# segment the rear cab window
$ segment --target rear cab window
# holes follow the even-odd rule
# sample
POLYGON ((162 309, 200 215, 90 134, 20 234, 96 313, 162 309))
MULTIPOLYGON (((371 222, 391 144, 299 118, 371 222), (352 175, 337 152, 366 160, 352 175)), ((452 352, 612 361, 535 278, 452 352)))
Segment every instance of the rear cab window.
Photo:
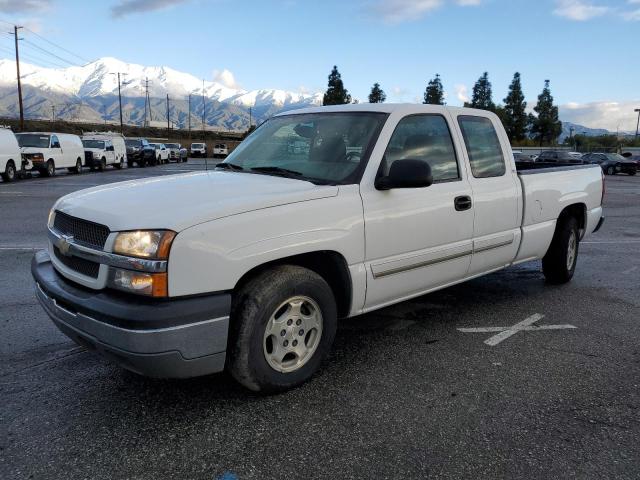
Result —
POLYGON ((506 172, 506 167, 504 155, 497 133, 490 119, 485 117, 473 116, 465 116, 458 116, 458 122, 463 135, 472 173, 475 178, 481 178, 502 177, 506 172))

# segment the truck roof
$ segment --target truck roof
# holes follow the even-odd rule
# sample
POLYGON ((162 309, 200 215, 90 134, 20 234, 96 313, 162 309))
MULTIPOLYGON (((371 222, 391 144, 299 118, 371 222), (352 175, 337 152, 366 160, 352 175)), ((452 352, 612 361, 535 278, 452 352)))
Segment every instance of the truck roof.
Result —
POLYGON ((397 112, 416 113, 416 111, 422 111, 426 113, 430 113, 448 111, 459 113, 465 112, 470 114, 474 114, 482 113, 483 116, 490 112, 483 110, 461 107, 454 107, 438 105, 415 104, 409 103, 380 103, 374 104, 365 103, 361 104, 352 104, 312 107, 283 112, 274 116, 280 116, 298 114, 332 112, 370 112, 393 113, 397 112))

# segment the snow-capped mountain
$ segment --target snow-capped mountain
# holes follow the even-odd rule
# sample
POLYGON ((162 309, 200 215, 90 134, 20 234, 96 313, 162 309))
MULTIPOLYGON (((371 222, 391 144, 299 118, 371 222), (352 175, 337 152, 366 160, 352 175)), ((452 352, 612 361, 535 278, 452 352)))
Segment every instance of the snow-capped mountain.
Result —
MULTIPOLYGON (((113 122, 119 119, 117 72, 121 72, 121 87, 123 103, 123 115, 125 123, 140 124, 144 121, 145 85, 148 78, 152 121, 166 121, 166 94, 170 96, 170 115, 172 122, 181 127, 187 127, 189 107, 188 99, 191 94, 191 123, 194 128, 201 128, 203 105, 203 81, 189 74, 166 67, 151 67, 126 63, 114 58, 106 57, 83 66, 60 69, 45 68, 21 62, 21 77, 26 118, 50 118, 54 105, 57 118, 74 121, 100 122, 105 120, 113 122)), ((258 122, 280 111, 322 104, 322 92, 312 95, 268 89, 250 91, 230 88, 218 82, 204 81, 204 95, 206 99, 206 122, 208 126, 229 129, 246 129, 249 124, 249 108, 251 108, 254 121, 258 122)), ((0 116, 16 116, 18 112, 15 60, 0 60, 0 116)))

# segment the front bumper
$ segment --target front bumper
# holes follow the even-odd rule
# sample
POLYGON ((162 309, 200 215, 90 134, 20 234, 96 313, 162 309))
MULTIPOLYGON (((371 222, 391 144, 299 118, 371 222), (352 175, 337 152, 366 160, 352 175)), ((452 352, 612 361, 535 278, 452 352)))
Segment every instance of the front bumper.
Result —
POLYGON ((31 270, 36 284, 36 296, 47 313, 59 329, 78 344, 96 351, 127 369, 146 376, 162 378, 187 378, 218 372, 224 369, 231 297, 229 293, 223 293, 183 299, 155 300, 133 297, 109 291, 93 291, 76 285, 62 277, 54 270, 47 251, 37 252, 32 262, 31 270))

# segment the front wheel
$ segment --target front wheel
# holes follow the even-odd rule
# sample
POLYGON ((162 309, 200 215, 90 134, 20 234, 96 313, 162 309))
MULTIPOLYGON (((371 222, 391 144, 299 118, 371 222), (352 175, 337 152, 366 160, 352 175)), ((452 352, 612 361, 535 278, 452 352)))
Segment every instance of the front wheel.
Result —
POLYGON ((549 249, 542 260, 542 264, 543 272, 547 281, 552 284, 560 284, 569 282, 573 276, 576 268, 579 246, 579 236, 577 220, 573 217, 570 217, 560 220, 555 232, 549 249))
POLYGON ((41 172, 47 177, 51 177, 55 176, 55 172, 56 173, 54 160, 50 159, 49 159, 46 164, 45 169, 41 172))
POLYGON ((615 171, 614 167, 611 166, 607 168, 606 173, 609 175, 614 175, 615 171))
POLYGON ((255 277, 235 294, 232 308, 228 360, 228 370, 237 381, 250 390, 265 392, 278 392, 299 386, 312 376, 328 353, 334 340, 337 322, 337 309, 333 292, 325 280, 313 271, 298 266, 287 265, 274 268, 255 277))
POLYGON ((12 182, 15 180, 16 176, 16 169, 14 164, 13 161, 9 160, 6 165, 4 173, 2 173, 2 179, 6 182, 12 182))

